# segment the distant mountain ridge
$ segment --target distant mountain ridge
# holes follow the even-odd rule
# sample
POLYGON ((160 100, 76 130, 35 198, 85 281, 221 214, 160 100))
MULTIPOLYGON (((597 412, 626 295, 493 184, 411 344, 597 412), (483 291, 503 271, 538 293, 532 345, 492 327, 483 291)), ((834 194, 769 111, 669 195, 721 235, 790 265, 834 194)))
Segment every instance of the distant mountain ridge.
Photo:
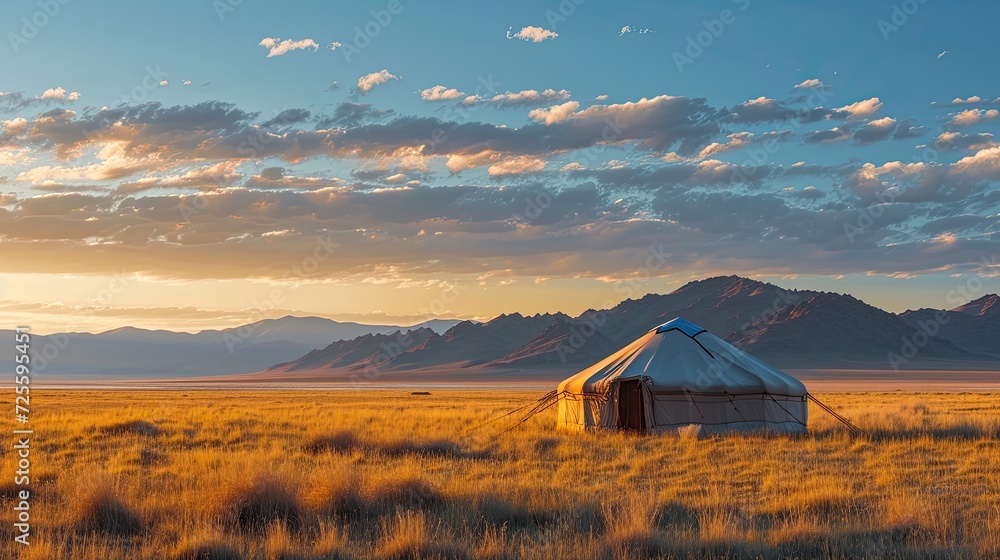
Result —
POLYGON ((997 294, 989 294, 987 295, 955 308, 950 311, 975 316, 990 316, 1000 314, 1000 305, 997 305, 1000 298, 997 294))
MULTIPOLYGON (((410 327, 390 325, 368 325, 351 322, 340 322, 325 318, 284 316, 226 329, 214 329, 191 333, 124 327, 98 333, 64 333, 32 336, 33 365, 40 378, 107 378, 178 377, 248 373, 263 370, 276 363, 297 359, 314 349, 328 346, 333 340, 352 340, 365 334, 388 334, 401 330, 420 329, 427 325, 444 332, 461 321, 455 320, 433 320, 410 327)), ((0 359, 12 364, 13 348, 9 345, 0 345, 0 359)))
POLYGON ((404 331, 398 329, 391 333, 367 334, 354 339, 335 341, 324 348, 311 351, 297 360, 272 366, 270 370, 283 369, 290 371, 309 369, 347 367, 363 368, 369 366, 380 366, 413 345, 419 345, 431 338, 439 335, 429 328, 420 327, 404 331))
MULTIPOLYGON (((284 317, 237 328, 187 333, 145 330, 127 327, 97 334, 69 334, 35 338, 35 352, 70 341, 50 358, 39 357, 49 375, 125 378, 218 375, 267 371, 271 377, 311 371, 320 377, 376 371, 416 377, 424 371, 439 369, 474 372, 547 369, 576 370, 598 361, 654 327, 676 317, 684 317, 775 366, 787 368, 858 369, 1000 369, 1000 308, 996 294, 988 294, 949 310, 923 309, 896 314, 873 307, 850 295, 810 290, 787 290, 775 285, 737 276, 721 276, 690 282, 668 294, 649 294, 638 299, 627 299, 609 309, 590 309, 573 318, 563 313, 503 314, 487 322, 437 320, 409 327, 340 323, 316 317, 284 317)), ((0 359, 12 349, 0 346, 0 359)))
POLYGON ((196 333, 188 333, 165 330, 150 330, 133 327, 124 327, 98 333, 96 336, 112 339, 161 343, 178 342, 205 342, 220 338, 231 338, 253 343, 271 341, 291 341, 314 346, 325 346, 332 341, 350 339, 367 334, 382 333, 427 327, 443 332, 460 322, 459 320, 443 320, 435 319, 407 327, 395 325, 375 325, 352 322, 342 322, 315 316, 298 317, 288 315, 275 319, 266 319, 232 328, 203 330, 196 333))
POLYGON ((487 322, 476 324, 469 322, 462 322, 448 330, 443 335, 431 337, 422 344, 400 354, 389 361, 387 365, 393 368, 411 369, 444 365, 455 366, 478 366, 503 357, 529 343, 550 325, 554 320, 570 318, 562 313, 525 316, 518 313, 501 315, 487 322))
MULTIPOLYGON (((948 336, 924 336, 912 317, 886 312, 849 295, 809 290, 786 290, 775 285, 737 276, 724 276, 691 282, 668 294, 649 294, 637 300, 627 299, 611 309, 586 311, 575 318, 561 313, 532 315, 505 314, 482 324, 459 323, 441 335, 434 335, 378 364, 379 372, 443 368, 465 368, 471 372, 486 369, 579 368, 590 365, 662 323, 679 316, 692 321, 777 367, 871 369, 909 368, 1000 367, 997 345, 1000 316, 992 311, 997 296, 985 296, 948 313, 960 316, 953 324, 965 327, 954 333, 944 328, 948 336)), ((359 369, 362 364, 338 359, 340 366, 328 368, 331 374, 359 369)), ((275 371, 301 371, 304 363, 298 360, 271 368, 275 371)))
POLYGON ((1000 359, 1000 308, 997 294, 989 294, 949 310, 926 309, 910 310, 900 314, 900 318, 912 328, 951 342, 968 351, 1000 359))
POLYGON ((581 321, 565 319, 557 317, 542 331, 527 343, 502 357, 491 360, 484 365, 491 367, 534 367, 548 365, 558 365, 562 363, 595 363, 619 349, 620 345, 592 327, 588 329, 588 325, 581 321))
MULTIPOLYGON (((787 306, 765 319, 755 322, 746 330, 726 336, 727 341, 747 350, 762 359, 786 367, 815 367, 815 363, 831 363, 841 367, 858 366, 881 362, 892 366, 893 353, 907 361, 906 340, 913 337, 915 330, 898 316, 869 305, 851 296, 828 293, 818 293, 805 300, 787 306)), ((951 341, 929 336, 926 342, 921 345, 918 361, 930 363, 957 361, 989 361, 984 357, 975 357, 973 352, 961 349, 951 341)))

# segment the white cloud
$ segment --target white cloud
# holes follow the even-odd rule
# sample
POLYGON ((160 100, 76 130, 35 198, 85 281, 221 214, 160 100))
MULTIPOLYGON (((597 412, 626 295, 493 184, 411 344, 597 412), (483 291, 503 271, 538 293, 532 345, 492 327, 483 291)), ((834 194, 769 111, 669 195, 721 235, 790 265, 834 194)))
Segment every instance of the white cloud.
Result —
POLYGON ((976 109, 970 109, 958 113, 950 120, 949 124, 960 126, 969 125, 978 122, 980 119, 980 111, 976 109))
POLYGON ((630 25, 626 25, 621 28, 619 36, 622 36, 628 33, 646 34, 647 33, 655 33, 655 31, 649 28, 642 28, 630 25))
POLYGON ((27 129, 27 119, 20 117, 10 120, 0 121, 0 126, 2 126, 6 136, 16 136, 24 133, 27 129))
POLYGON ((61 87, 54 88, 46 89, 40 97, 42 100, 61 101, 77 101, 80 97, 80 92, 69 92, 61 87))
POLYGON ((793 89, 818 88, 824 87, 824 84, 820 80, 813 78, 815 79, 808 79, 794 86, 793 89))
POLYGON ((573 101, 568 102, 548 108, 543 108, 535 109, 529 112, 529 117, 537 122, 549 125, 565 121, 580 107, 579 102, 573 101))
POLYGON ((19 165, 27 162, 32 159, 28 149, 17 149, 5 147, 0 147, 0 165, 7 166, 19 165))
POLYGON ((995 146, 978 151, 975 155, 966 157, 960 160, 953 165, 953 171, 975 177, 990 179, 995 179, 1000 178, 1000 146, 995 146))
POLYGON ((406 176, 401 173, 397 174, 391 175, 385 178, 385 183, 395 184, 404 182, 406 180, 406 176))
POLYGON ((376 86, 383 84, 391 80, 400 80, 401 77, 392 74, 385 69, 378 72, 368 74, 359 78, 357 85, 357 89, 362 92, 367 92, 376 86))
POLYGON ((572 115, 573 118, 596 118, 613 117, 617 115, 621 117, 637 118, 641 118, 650 111, 679 98, 667 95, 662 95, 652 98, 641 98, 639 101, 605 105, 593 105, 572 115))
POLYGON ((507 36, 508 39, 520 39, 526 41, 537 43, 558 37, 558 34, 540 27, 530 26, 526 26, 516 33, 512 34, 510 29, 508 29, 507 36))
POLYGON ((159 86, 164 87, 165 87, 169 86, 169 81, 165 80, 163 80, 159 82, 159 86))
POLYGON ((413 190, 412 187, 406 186, 399 187, 383 187, 372 189, 370 192, 374 194, 385 193, 404 192, 413 190))
POLYGON ((975 152, 988 148, 998 146, 994 141, 994 135, 989 133, 982 133, 969 135, 965 135, 957 131, 944 131, 934 140, 934 145, 943 149, 949 149, 953 147, 965 148, 975 152))
POLYGON ((515 92, 498 93, 491 97, 469 96, 463 99, 462 103, 466 105, 474 105, 484 103, 492 103, 502 108, 547 103, 558 101, 564 101, 570 97, 570 92, 564 89, 557 91, 553 89, 547 89, 540 92, 536 90, 532 89, 515 92))
POLYGON ((897 178, 915 177, 927 169, 927 165, 923 162, 917 162, 905 163, 898 161, 891 161, 879 166, 869 163, 865 163, 857 172, 857 176, 862 179, 868 181, 875 181, 884 175, 892 175, 897 178))
POLYGON ((283 41, 279 38, 265 38, 260 41, 259 45, 269 49, 268 58, 282 55, 294 50, 314 49, 314 51, 318 50, 319 46, 314 40, 309 38, 298 40, 285 40, 283 41))
POLYGON ((699 158, 703 159, 724 152, 739 149, 748 145, 754 139, 754 134, 750 132, 741 132, 728 135, 729 141, 724 143, 712 143, 706 146, 699 154, 699 158))
POLYGON ((442 85, 438 85, 421 91, 421 99, 428 101, 438 101, 453 100, 466 95, 462 92, 453 88, 448 88, 442 85))
POLYGON ((595 97, 594 100, 599 101, 604 101, 608 99, 610 97, 609 96, 605 94, 602 94, 595 97))
POLYGON ((1000 116, 1000 111, 993 109, 987 110, 973 109, 969 109, 960 112, 953 116, 949 124, 956 126, 965 126, 974 124, 984 120, 991 120, 1000 116))
POLYGON ((133 193, 155 188, 224 188, 233 184, 243 176, 235 171, 241 162, 233 160, 228 160, 187 170, 182 172, 172 171, 155 176, 149 175, 134 181, 124 182, 119 185, 118 190, 123 193, 133 193))
POLYGON ((94 181, 124 178, 133 173, 140 171, 140 167, 119 167, 102 163, 97 163, 73 167, 57 166, 38 166, 20 173, 14 179, 18 181, 25 181, 37 184, 53 181, 94 180, 94 181))
POLYGON ((518 156, 501 161, 496 164, 490 166, 487 170, 488 174, 493 177, 518 174, 541 171, 545 166, 545 162, 539 158, 528 156, 518 156))
POLYGON ((762 106, 774 104, 776 100, 762 96, 755 99, 749 100, 741 104, 745 106, 762 106))
POLYGON ((837 109, 837 110, 849 113, 851 118, 855 118, 870 115, 880 110, 883 104, 877 96, 869 99, 853 103, 837 109))
POLYGON ((936 138, 935 143, 940 144, 949 144, 961 135, 959 132, 951 131, 947 131, 942 133, 936 138))
POLYGON ((500 153, 492 150, 485 150, 471 154, 454 154, 449 157, 445 164, 446 168, 451 172, 454 173, 490 164, 499 160, 501 155, 500 153))
POLYGON ((983 100, 978 96, 969 96, 967 99, 962 99, 961 97, 957 97, 953 100, 952 100, 951 104, 955 105, 962 104, 972 104, 979 103, 983 100))
POLYGON ((890 117, 886 117, 879 119, 870 121, 867 126, 882 128, 889 127, 895 124, 896 120, 890 117))
POLYGON ((189 80, 183 80, 182 84, 186 86, 187 85, 191 85, 192 82, 189 80))

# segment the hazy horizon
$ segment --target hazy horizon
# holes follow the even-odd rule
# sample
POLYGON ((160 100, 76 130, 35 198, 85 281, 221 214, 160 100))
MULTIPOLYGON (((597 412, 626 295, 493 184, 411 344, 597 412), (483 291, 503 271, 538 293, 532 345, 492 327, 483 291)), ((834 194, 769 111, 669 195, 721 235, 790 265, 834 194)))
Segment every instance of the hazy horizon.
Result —
MULTIPOLYGON (((180 333, 196 333, 208 330, 222 330, 241 326, 263 320, 273 320, 288 317, 329 319, 337 322, 408 327, 434 320, 455 321, 471 320, 485 322, 499 315, 517 313, 524 315, 559 313, 576 316, 588 309, 600 309, 610 307, 628 299, 639 299, 647 295, 664 295, 674 290, 659 292, 651 291, 634 295, 617 301, 606 300, 598 305, 582 306, 579 310, 549 309, 530 311, 510 309, 489 316, 430 316, 418 318, 377 314, 355 315, 333 314, 326 315, 304 310, 270 309, 254 309, 243 312, 239 311, 226 314, 216 310, 204 309, 172 310, 185 313, 190 317, 201 316, 197 326, 190 326, 190 322, 173 324, 134 322, 119 324, 106 328, 77 329, 72 332, 97 334, 128 327, 149 330, 167 330, 180 333), (228 317, 225 323, 218 316, 228 317)), ((846 294, 893 313, 923 308, 950 309, 994 293, 960 286, 948 293, 948 297, 939 305, 917 302, 900 309, 885 309, 851 292, 816 288, 808 286, 809 279, 794 286, 782 281, 768 281, 750 278, 789 290, 811 290, 846 294)), ((32 327, 33 332, 44 335, 70 331, 36 321, 32 327)), ((95 309, 77 311, 83 315, 96 314, 95 309)), ((71 321, 78 324, 80 319, 74 317, 71 321)))

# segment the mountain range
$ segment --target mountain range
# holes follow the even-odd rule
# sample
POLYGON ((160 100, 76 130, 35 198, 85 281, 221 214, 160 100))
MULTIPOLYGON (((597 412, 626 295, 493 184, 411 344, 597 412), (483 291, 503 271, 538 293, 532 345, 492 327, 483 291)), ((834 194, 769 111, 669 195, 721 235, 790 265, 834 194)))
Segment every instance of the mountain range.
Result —
MULTIPOLYGON (((391 333, 403 329, 423 329, 444 332, 461 321, 436 319, 408 327, 340 322, 325 318, 284 316, 276 319, 267 319, 233 328, 190 333, 125 327, 99 333, 65 333, 32 336, 31 348, 33 369, 42 378, 110 378, 114 379, 224 375, 259 371, 279 362, 295 359, 316 348, 325 346, 336 340, 351 340, 364 335, 391 333)), ((13 363, 13 345, 0 345, 0 363, 13 363)), ((0 335, 13 341, 13 332, 0 330, 0 335)))
POLYGON ((299 359, 269 367, 270 373, 314 371, 319 377, 373 370, 398 374, 426 370, 463 370, 472 373, 487 370, 578 369, 594 363, 654 327, 676 317, 683 317, 776 366, 787 368, 856 369, 984 369, 1000 367, 1000 306, 995 306, 997 295, 988 295, 952 310, 923 310, 894 314, 872 306, 849 295, 807 290, 786 290, 775 285, 730 275, 692 282, 669 294, 650 294, 636 300, 627 299, 611 309, 588 310, 574 318, 561 313, 524 316, 514 312, 482 323, 461 322, 444 333, 404 332, 333 344, 299 359), (400 338, 410 338, 405 345, 397 343, 400 338))
POLYGON ((97 334, 73 334, 36 337, 33 348, 51 375, 98 377, 169 377, 262 372, 270 379, 306 374, 319 379, 392 372, 396 378, 443 370, 477 373, 484 372, 574 370, 590 365, 658 325, 676 317, 684 317, 776 367, 804 369, 997 369, 1000 365, 1000 305, 996 294, 989 294, 949 310, 926 308, 894 314, 867 304, 849 295, 811 290, 790 290, 735 275, 691 282, 668 294, 650 294, 638 299, 628 299, 609 309, 590 309, 574 317, 562 313, 504 314, 486 322, 437 320, 409 327, 344 323, 313 317, 285 317, 236 328, 192 334, 124 328, 97 334), (45 355, 45 345, 56 347, 62 341, 66 347, 45 355))
POLYGON ((923 331, 933 331, 937 326, 937 331, 932 333, 938 338, 950 341, 959 347, 975 353, 1000 358, 1000 298, 995 294, 989 294, 946 312, 932 309, 921 309, 903 312, 900 317, 913 328, 920 328, 924 324, 923 331))

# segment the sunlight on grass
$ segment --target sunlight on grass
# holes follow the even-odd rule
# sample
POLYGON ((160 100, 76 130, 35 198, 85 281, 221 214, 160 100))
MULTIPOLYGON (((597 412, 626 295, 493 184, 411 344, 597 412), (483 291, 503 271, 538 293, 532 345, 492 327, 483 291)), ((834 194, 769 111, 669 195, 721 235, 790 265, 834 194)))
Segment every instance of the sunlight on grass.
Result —
MULTIPOLYGON (((527 392, 436 391, 417 400, 404 391, 350 392, 191 391, 186 398, 170 392, 94 392, 43 390, 38 392, 38 469, 32 482, 35 543, 26 552, 0 542, 0 557, 40 559, 354 558, 707 558, 990 557, 1000 553, 1000 465, 1000 406, 990 394, 827 394, 820 397, 866 432, 851 437, 836 421, 811 409, 810 434, 803 436, 732 435, 704 437, 694 428, 665 436, 557 431, 551 409, 508 433, 506 424, 485 422, 538 396, 527 392)), ((9 506, 14 492, 2 485, 0 499, 9 506)), ((12 522, 10 506, 3 508, 2 521, 12 522)), ((14 457, 6 455, 2 467, 10 469, 14 457)))

